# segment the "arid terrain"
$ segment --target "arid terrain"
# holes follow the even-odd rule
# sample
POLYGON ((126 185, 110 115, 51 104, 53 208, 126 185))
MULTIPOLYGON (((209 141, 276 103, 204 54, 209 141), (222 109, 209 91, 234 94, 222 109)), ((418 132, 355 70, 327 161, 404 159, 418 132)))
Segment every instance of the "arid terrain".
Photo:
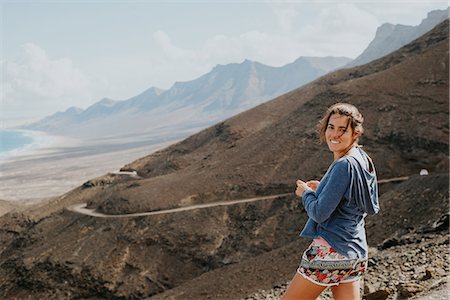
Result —
MULTIPOLYGON (((400 299, 404 287, 413 286, 417 288, 408 296, 422 296, 433 290, 446 286, 449 272, 448 225, 448 174, 438 174, 427 176, 414 176, 405 181, 396 183, 383 193, 380 200, 382 210, 379 215, 367 218, 368 238, 370 246, 370 267, 365 279, 365 293, 367 299, 400 299), (430 197, 430 190, 434 191, 430 197), (428 216, 442 216, 434 218, 428 216), (416 219, 418 213, 421 217, 416 219)), ((301 255, 309 241, 297 238, 290 243, 276 250, 252 258, 205 274, 176 288, 150 298, 157 299, 278 299, 294 274, 301 255)), ((299 216, 304 220, 304 215, 299 216)), ((384 191, 385 186, 381 185, 384 191)))
POLYGON ((301 254, 310 241, 297 237, 307 218, 305 211, 293 193, 296 179, 320 179, 333 159, 325 145, 319 145, 315 126, 326 108, 335 102, 348 101, 359 107, 364 115, 366 132, 360 142, 374 160, 380 180, 406 176, 405 180, 380 183, 380 214, 367 218, 366 225, 371 254, 364 289, 366 299, 397 299, 422 296, 429 291, 441 289, 448 278, 449 130, 449 45, 447 20, 425 35, 391 54, 365 65, 328 74, 307 85, 202 131, 164 149, 125 165, 121 171, 136 173, 109 174, 89 180, 79 187, 44 204, 37 205, 19 213, 10 212, 0 217, 0 297, 4 299, 72 298, 95 299, 275 299, 293 276, 301 254), (240 199, 270 196, 282 196, 228 205, 223 205, 149 216, 104 218, 86 215, 67 209, 73 205, 87 203, 87 208, 106 215, 120 215, 146 212, 240 199), (428 169, 430 176, 418 176, 420 169, 428 169))

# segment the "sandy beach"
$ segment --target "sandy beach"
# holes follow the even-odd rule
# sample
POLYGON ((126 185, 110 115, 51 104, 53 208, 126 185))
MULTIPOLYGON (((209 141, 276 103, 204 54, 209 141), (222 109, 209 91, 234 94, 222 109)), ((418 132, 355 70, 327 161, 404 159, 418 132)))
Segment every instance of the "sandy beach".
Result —
MULTIPOLYGON (((149 134, 126 138, 113 138, 100 140, 82 140, 59 136, 53 136, 42 134, 38 138, 39 144, 17 152, 10 156, 0 160, 0 199, 6 201, 22 205, 34 204, 62 194, 80 185, 90 179, 112 172, 118 171, 123 165, 167 146, 180 139, 180 135, 175 136, 169 133, 165 136, 160 133, 156 135, 149 134)), ((188 135, 185 131, 182 135, 188 135)))

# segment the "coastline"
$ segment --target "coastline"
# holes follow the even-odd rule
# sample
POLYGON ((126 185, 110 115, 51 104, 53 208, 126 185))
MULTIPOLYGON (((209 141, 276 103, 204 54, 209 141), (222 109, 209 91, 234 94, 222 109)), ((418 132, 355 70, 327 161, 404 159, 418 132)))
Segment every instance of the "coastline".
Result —
POLYGON ((4 152, 0 154, 0 165, 4 162, 25 158, 31 156, 40 154, 44 154, 53 147, 57 147, 63 145, 73 146, 79 143, 77 139, 65 137, 64 136, 52 135, 45 132, 21 129, 2 129, 5 131, 9 131, 20 132, 24 136, 32 139, 32 142, 24 145, 20 147, 4 152))
POLYGON ((101 142, 93 140, 83 140, 60 136, 56 136, 28 131, 27 134, 38 134, 37 140, 33 147, 28 147, 15 152, 8 156, 0 158, 0 199, 18 205, 27 205, 42 203, 71 190, 79 186, 87 180, 113 172, 117 171, 126 164, 180 140, 180 136, 167 136, 163 138, 156 138, 151 136, 130 138, 110 138, 101 142))

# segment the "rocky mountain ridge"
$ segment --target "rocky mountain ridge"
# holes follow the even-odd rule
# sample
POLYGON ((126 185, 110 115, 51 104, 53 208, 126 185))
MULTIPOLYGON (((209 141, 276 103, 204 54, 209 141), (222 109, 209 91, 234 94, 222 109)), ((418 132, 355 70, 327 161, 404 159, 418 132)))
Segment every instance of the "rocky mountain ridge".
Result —
POLYGON ((187 128, 201 126, 205 127, 219 121, 257 105, 313 80, 320 76, 349 62, 350 58, 340 57, 326 57, 322 58, 308 57, 300 57, 295 61, 280 67, 272 67, 254 61, 246 60, 238 64, 218 65, 209 72, 198 78, 184 82, 176 82, 169 90, 163 90, 153 87, 136 96, 126 100, 120 101, 105 98, 84 110, 77 108, 70 108, 64 112, 60 112, 24 127, 26 129, 36 130, 82 138, 107 137, 148 133, 166 127, 172 127, 174 132, 178 128, 187 128))
POLYGON ((428 13, 426 18, 424 18, 420 24, 413 26, 399 24, 395 25, 390 23, 385 23, 378 28, 374 38, 364 51, 356 58, 345 66, 348 67, 352 67, 364 64, 384 56, 398 49, 424 34, 443 21, 449 16, 449 8, 445 10, 435 10, 428 13))

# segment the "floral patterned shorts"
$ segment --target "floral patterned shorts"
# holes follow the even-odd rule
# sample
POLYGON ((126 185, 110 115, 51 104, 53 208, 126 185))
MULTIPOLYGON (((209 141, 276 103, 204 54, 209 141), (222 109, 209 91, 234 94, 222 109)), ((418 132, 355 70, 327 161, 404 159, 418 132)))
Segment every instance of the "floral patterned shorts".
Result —
POLYGON ((316 284, 324 286, 332 286, 337 285, 340 283, 352 282, 361 278, 367 268, 367 258, 361 259, 350 259, 338 253, 323 239, 314 239, 312 243, 309 247, 303 254, 300 266, 297 271, 300 275, 316 284))

